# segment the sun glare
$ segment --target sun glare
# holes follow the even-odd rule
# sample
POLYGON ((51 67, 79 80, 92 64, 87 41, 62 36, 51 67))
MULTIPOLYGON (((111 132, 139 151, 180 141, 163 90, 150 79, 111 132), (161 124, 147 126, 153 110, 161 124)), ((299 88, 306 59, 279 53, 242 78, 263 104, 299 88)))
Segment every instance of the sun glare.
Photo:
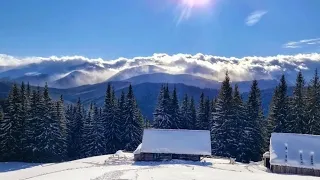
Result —
POLYGON ((175 0, 176 4, 177 3, 179 11, 179 17, 177 21, 177 25, 180 24, 181 21, 186 20, 190 18, 192 13, 197 12, 197 13, 202 12, 206 12, 212 5, 216 0, 175 0))
POLYGON ((182 2, 179 2, 183 5, 190 7, 204 7, 210 4, 212 0, 179 0, 182 2))

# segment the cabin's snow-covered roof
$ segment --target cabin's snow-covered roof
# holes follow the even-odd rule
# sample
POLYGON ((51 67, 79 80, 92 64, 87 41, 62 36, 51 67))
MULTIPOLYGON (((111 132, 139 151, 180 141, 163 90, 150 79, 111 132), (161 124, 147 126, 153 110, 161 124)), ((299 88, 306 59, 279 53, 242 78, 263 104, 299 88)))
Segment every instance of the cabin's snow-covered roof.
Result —
POLYGON ((140 144, 133 153, 134 154, 140 154, 141 150, 141 148, 142 144, 140 144))
POLYGON ((180 154, 203 155, 211 155, 211 146, 210 131, 200 130, 179 130, 157 129, 145 129, 144 131, 143 138, 140 151, 144 153, 163 153, 180 154))
POLYGON ((299 134, 281 133, 272 133, 270 143, 270 163, 273 165, 285 165, 295 167, 300 167, 320 169, 320 136, 312 135, 299 134), (313 165, 312 162, 312 156, 313 158, 313 165), (287 151, 285 150, 287 146, 287 151), (287 154, 287 159, 286 157, 287 154), (302 162, 301 160, 302 157, 302 162))

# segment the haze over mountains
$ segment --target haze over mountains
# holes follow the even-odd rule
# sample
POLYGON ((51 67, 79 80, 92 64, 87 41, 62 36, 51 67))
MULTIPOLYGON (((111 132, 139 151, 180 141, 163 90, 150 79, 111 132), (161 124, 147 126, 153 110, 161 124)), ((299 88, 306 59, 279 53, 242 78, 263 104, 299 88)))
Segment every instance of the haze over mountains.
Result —
POLYGON ((242 91, 247 91, 251 80, 256 79, 261 80, 261 89, 271 88, 275 86, 280 75, 284 73, 287 77, 289 84, 294 82, 295 77, 298 70, 302 70, 307 80, 313 74, 313 70, 319 65, 320 59, 320 54, 314 53, 312 54, 301 54, 290 56, 286 56, 282 55, 266 57, 258 57, 230 58, 199 54, 194 55, 182 54, 171 55, 163 54, 157 54, 147 57, 136 57, 131 59, 121 58, 114 60, 91 59, 80 56, 52 57, 45 58, 41 57, 36 57, 18 58, 7 55, 0 55, 0 78, 15 81, 28 81, 33 85, 38 85, 42 86, 47 82, 50 87, 61 88, 69 88, 83 85, 99 83, 109 81, 125 81, 134 84, 139 84, 148 82, 153 83, 182 83, 186 85, 202 88, 209 88, 218 89, 227 69, 233 83, 240 82, 239 84, 242 91))

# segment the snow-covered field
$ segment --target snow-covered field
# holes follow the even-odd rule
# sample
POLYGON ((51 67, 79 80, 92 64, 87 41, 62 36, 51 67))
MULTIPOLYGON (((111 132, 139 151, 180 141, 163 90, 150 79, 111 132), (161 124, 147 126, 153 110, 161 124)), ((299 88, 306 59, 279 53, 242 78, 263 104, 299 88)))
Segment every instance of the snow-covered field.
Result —
POLYGON ((262 165, 257 163, 247 164, 229 164, 229 160, 223 159, 205 159, 201 162, 193 162, 176 160, 168 162, 136 162, 132 161, 133 155, 128 153, 124 154, 128 159, 120 158, 122 159, 114 158, 110 155, 93 157, 69 162, 53 164, 38 164, 16 163, 0 163, 0 180, 234 180, 299 180, 305 180, 320 179, 316 177, 292 175, 282 175, 270 173, 262 165))

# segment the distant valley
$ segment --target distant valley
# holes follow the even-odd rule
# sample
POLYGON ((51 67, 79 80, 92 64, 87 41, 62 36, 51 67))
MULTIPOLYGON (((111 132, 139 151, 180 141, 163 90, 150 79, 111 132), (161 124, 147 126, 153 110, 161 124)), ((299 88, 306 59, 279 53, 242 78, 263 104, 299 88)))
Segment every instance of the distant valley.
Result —
MULTIPOLYGON (((58 99, 62 94, 66 103, 74 103, 80 98, 83 103, 87 106, 91 103, 95 103, 99 106, 103 106, 106 89, 108 82, 105 82, 92 85, 88 85, 65 89, 50 88, 50 94, 54 99, 58 99)), ((134 84, 133 87, 134 92, 138 105, 141 110, 142 114, 148 119, 152 119, 154 110, 156 105, 158 96, 162 83, 141 83, 139 84, 134 84)), ((177 89, 178 97, 180 101, 186 93, 187 94, 194 97, 194 98, 197 103, 202 92, 208 97, 212 99, 217 96, 219 90, 206 88, 204 89, 198 87, 192 86, 188 86, 184 84, 175 84, 171 83, 168 87, 172 90, 175 86, 177 89)), ((274 88, 270 88, 261 91, 263 109, 265 114, 268 112, 269 105, 272 98, 274 88)), ((118 81, 110 82, 115 89, 116 95, 119 97, 122 91, 127 92, 130 82, 118 81)), ((12 82, 0 82, 0 98, 4 99, 7 95, 12 85, 12 82)), ((245 92, 242 95, 244 99, 247 99, 249 93, 245 92)), ((293 90, 289 88, 289 93, 293 90)))

